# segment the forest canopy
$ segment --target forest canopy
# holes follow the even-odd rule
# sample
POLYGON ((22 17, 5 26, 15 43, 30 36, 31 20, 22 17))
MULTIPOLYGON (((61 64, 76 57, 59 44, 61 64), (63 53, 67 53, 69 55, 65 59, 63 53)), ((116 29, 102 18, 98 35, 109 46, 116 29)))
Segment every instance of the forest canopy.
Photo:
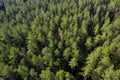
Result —
POLYGON ((0 0, 0 79, 7 80, 120 80, 120 0, 0 0))

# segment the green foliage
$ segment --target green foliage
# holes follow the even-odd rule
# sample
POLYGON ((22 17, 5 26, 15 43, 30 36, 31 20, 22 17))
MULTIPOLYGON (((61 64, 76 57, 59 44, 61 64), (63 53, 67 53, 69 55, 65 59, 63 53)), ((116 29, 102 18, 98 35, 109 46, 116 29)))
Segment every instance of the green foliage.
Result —
POLYGON ((49 70, 43 70, 40 75, 41 80, 54 80, 54 77, 53 73, 49 70))
POLYGON ((56 74, 56 80, 75 80, 75 79, 70 73, 63 70, 59 70, 56 74))
POLYGON ((28 79, 28 74, 29 76, 28 71, 29 71, 27 67, 23 65, 19 65, 17 71, 19 75, 20 75, 22 79, 28 79))
POLYGON ((4 78, 7 80, 120 80, 120 40, 120 0, 0 0, 0 77, 4 78))

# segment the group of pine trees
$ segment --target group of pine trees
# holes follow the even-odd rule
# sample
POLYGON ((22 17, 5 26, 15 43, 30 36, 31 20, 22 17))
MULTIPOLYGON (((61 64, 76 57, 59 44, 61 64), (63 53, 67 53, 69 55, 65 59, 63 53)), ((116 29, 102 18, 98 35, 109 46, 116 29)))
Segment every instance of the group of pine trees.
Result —
POLYGON ((120 80, 120 0, 0 0, 0 78, 7 80, 120 80))

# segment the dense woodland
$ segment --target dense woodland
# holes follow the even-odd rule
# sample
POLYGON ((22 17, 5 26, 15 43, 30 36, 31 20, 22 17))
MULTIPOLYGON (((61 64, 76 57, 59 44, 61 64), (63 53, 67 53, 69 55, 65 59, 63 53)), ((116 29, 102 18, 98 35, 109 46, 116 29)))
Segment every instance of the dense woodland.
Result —
POLYGON ((120 80, 120 0, 0 0, 0 79, 9 80, 120 80))

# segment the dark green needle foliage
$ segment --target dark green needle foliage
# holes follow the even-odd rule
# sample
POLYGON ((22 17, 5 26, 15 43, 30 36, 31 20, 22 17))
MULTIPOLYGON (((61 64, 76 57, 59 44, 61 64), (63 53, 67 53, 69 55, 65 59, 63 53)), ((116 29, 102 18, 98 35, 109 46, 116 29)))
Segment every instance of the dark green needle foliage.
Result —
POLYGON ((0 0, 0 79, 7 80, 120 80, 120 0, 0 0))

